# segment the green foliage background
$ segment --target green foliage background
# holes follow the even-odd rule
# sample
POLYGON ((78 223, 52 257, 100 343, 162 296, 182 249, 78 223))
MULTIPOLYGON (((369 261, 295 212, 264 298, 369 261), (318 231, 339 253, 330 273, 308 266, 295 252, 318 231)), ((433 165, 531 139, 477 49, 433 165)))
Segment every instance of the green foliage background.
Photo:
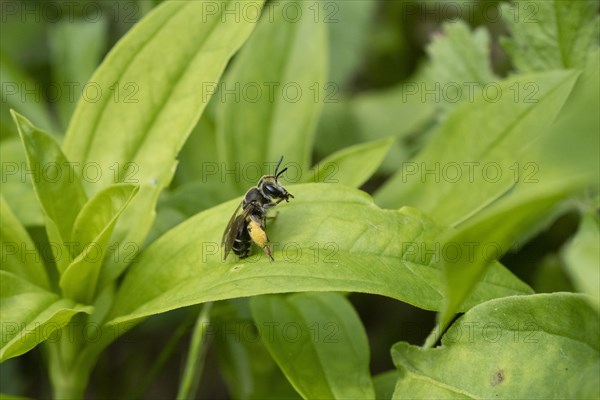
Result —
POLYGON ((3 396, 74 398, 280 398, 594 398, 600 396, 599 149, 600 70, 598 2, 592 1, 461 2, 399 1, 288 1, 281 2, 141 1, 105 3, 77 2, 73 13, 66 13, 67 2, 55 2, 61 16, 48 14, 48 3, 26 3, 3 2, 0 73, 2 84, 0 131, 2 164, 0 297, 1 301, 0 385, 3 396), (290 167, 285 185, 296 198, 280 207, 276 222, 269 226, 276 263, 257 253, 248 259, 223 261, 218 246, 225 225, 246 189, 257 182, 243 174, 223 176, 221 171, 236 165, 272 166, 282 153, 290 167), (289 92, 278 90, 255 101, 233 89, 266 82, 299 86, 304 94, 290 102, 289 92), (65 88, 87 82, 103 95, 97 98, 69 96, 65 88), (63 174, 51 179, 46 172, 58 164, 63 174), (97 179, 89 179, 89 164, 103 172, 97 179), (290 341, 290 325, 303 334, 290 341), (492 179, 482 165, 501 172, 492 179), (96 6, 102 11, 92 17, 85 11, 96 6), (292 7, 302 18, 281 12, 292 7), (57 97, 49 88, 63 89, 57 97))

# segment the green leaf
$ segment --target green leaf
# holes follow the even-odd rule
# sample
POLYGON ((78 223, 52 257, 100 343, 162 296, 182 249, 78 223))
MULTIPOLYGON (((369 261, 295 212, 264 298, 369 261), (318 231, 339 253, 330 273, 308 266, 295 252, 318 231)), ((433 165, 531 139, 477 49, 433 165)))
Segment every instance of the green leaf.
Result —
POLYGON ((92 308, 77 304, 67 299, 60 299, 58 295, 44 290, 39 287, 27 282, 16 275, 1 269, 0 274, 0 303, 2 310, 0 317, 1 336, 0 343, 0 362, 13 357, 26 353, 40 343, 52 337, 55 332, 68 323, 72 316, 80 312, 90 313, 92 308))
POLYGON ((365 58, 363 54, 367 47, 369 29, 375 20, 377 8, 375 2, 367 1, 355 1, 336 0, 322 3, 313 3, 309 8, 311 14, 314 18, 324 21, 329 31, 328 39, 329 57, 329 78, 331 82, 336 84, 336 89, 348 83, 361 65, 365 58))
POLYGON ((428 79, 433 79, 443 84, 454 82, 475 82, 484 84, 496 79, 490 65, 490 42, 489 33, 482 28, 478 28, 471 32, 467 24, 461 20, 451 23, 445 23, 442 27, 443 33, 435 35, 427 50, 431 63, 425 68, 428 79))
POLYGON ((216 339, 215 343, 219 362, 219 369, 228 387, 230 396, 235 399, 300 399, 300 397, 287 380, 261 341, 260 334, 251 316, 248 298, 216 303, 213 333, 216 339))
MULTIPOLYGON (((210 176, 205 180, 199 180, 187 183, 170 192, 164 201, 158 205, 169 207, 175 209, 186 216, 191 216, 199 212, 215 206, 232 199, 239 195, 233 185, 227 184, 227 180, 221 180, 210 172, 210 176)), ((220 171, 214 173, 220 176, 220 171)))
POLYGON ((553 115, 557 114, 572 89, 577 73, 560 71, 534 75, 520 76, 498 84, 500 94, 493 103, 484 93, 472 103, 464 103, 453 110, 428 144, 414 160, 405 164, 375 195, 376 204, 390 208, 406 205, 417 207, 429 213, 440 223, 455 226, 466 220, 505 194, 521 179, 529 179, 536 166, 525 163, 518 164, 522 152, 551 125, 553 115))
MULTIPOLYGON (((243 170, 259 163, 276 163, 283 154, 287 163, 293 163, 301 172, 308 171, 317 119, 320 112, 325 91, 325 82, 327 71, 327 30, 322 20, 315 21, 309 8, 313 3, 302 1, 288 1, 285 6, 298 11, 298 20, 292 20, 278 9, 268 9, 250 38, 232 65, 222 84, 217 119, 217 143, 221 157, 228 169, 243 170), (234 91, 236 98, 228 97, 227 91, 234 91)), ((257 181, 243 173, 235 179, 241 194, 250 185, 254 185, 257 181)))
POLYGON ((32 172, 32 178, 36 195, 45 215, 46 229, 55 257, 58 269, 62 273, 68 264, 69 257, 64 256, 71 253, 63 245, 71 239, 71 229, 79 212, 87 200, 82 184, 82 180, 76 171, 76 164, 69 162, 58 145, 50 136, 36 128, 27 119, 12 110, 13 118, 17 126, 26 152, 28 169, 32 172))
POLYGON ((82 209, 74 223, 71 242, 77 249, 74 254, 75 258, 66 269, 61 277, 59 284, 64 296, 79 302, 89 304, 95 296, 100 269, 108 250, 108 244, 116 222, 138 191, 138 187, 127 184, 114 184, 97 193, 82 209))
POLYGON ((308 179, 316 182, 337 183, 352 187, 358 187, 365 183, 375 172, 383 160, 385 156, 394 142, 394 138, 385 138, 380 140, 359 144, 346 148, 335 153, 320 162, 309 172, 308 179))
POLYGON ((600 336, 598 315, 589 306, 585 296, 568 293, 556 293, 525 296, 509 297, 490 301, 473 308, 451 326, 442 339, 442 346, 434 349, 425 349, 402 342, 393 346, 392 355, 400 374, 393 399, 444 398, 530 398, 533 392, 537 398, 598 398, 600 394, 600 336))
POLYGON ((456 244, 459 248, 470 249, 459 254, 445 254, 441 260, 445 283, 446 304, 439 319, 443 330, 458 311, 459 306, 492 262, 504 254, 526 232, 540 227, 540 221, 547 221, 554 213, 561 202, 590 186, 594 186, 598 192, 600 167, 596 149, 600 148, 600 122, 595 116, 595 110, 600 107, 600 95, 597 90, 600 73, 583 74, 556 123, 532 145, 524 149, 520 163, 527 161, 540 170, 534 181, 522 180, 510 194, 462 225, 457 231, 451 232, 441 239, 444 244, 456 244), (572 132, 571 136, 563 133, 572 132))
POLYGON ((93 89, 95 82, 91 82, 87 87, 88 80, 98 65, 104 53, 107 40, 108 20, 101 14, 93 20, 72 18, 51 24, 48 34, 54 84, 58 87, 57 95, 53 102, 56 104, 58 114, 62 127, 66 128, 73 112, 78 98, 77 94, 93 89))
MULTIPOLYGON (((92 194, 114 182, 140 184, 140 193, 120 218, 111 241, 119 244, 118 254, 127 254, 127 246, 141 246, 151 227, 158 195, 170 182, 176 165, 175 157, 198 120, 211 95, 206 83, 218 81, 229 59, 250 34, 262 3, 253 2, 245 18, 237 19, 230 14, 241 3, 233 1, 215 3, 210 1, 164 2, 155 8, 119 41, 91 78, 102 95, 97 98, 81 98, 68 129, 64 144, 65 153, 73 160, 85 165, 96 163, 102 173, 97 182, 86 182, 92 194)), ((101 280, 106 283, 119 276, 128 264, 125 258, 117 255, 116 262, 108 262, 102 272, 101 280)))
POLYGON ((561 0, 539 0, 535 1, 516 1, 500 4, 500 13, 512 36, 501 41, 502 46, 511 58, 516 69, 522 72, 542 71, 565 68, 583 68, 592 57, 590 49, 597 48, 599 43, 598 36, 598 2, 594 0, 567 1, 561 0))
POLYGON ((252 314, 257 324, 263 342, 288 379, 303 398, 351 398, 374 399, 375 395, 369 372, 369 350, 367 337, 359 317, 349 301, 341 295, 334 293, 299 293, 286 298, 276 295, 255 297, 251 299, 252 314))
POLYGON ((570 292, 575 292, 574 288, 569 279, 559 255, 553 253, 547 255, 533 267, 534 271, 530 279, 533 290, 537 293, 570 292))
POLYGON ((129 184, 114 184, 97 193, 87 202, 78 215, 73 227, 71 237, 73 239, 77 239, 81 249, 85 248, 89 244, 98 240, 99 237, 105 235, 110 237, 110 233, 117 219, 137 193, 139 189, 137 186, 129 184))
POLYGON ((177 170, 173 179, 173 185, 178 188, 185 184, 198 181, 205 182, 212 178, 220 178, 221 174, 220 164, 217 152, 215 122, 211 112, 211 106, 217 98, 213 97, 197 124, 192 131, 185 144, 178 155, 178 165, 177 170))
POLYGON ((381 167, 385 172, 394 173, 402 163, 407 160, 414 146, 410 136, 419 132, 427 123, 431 121, 435 111, 434 103, 423 101, 419 88, 418 79, 414 77, 413 81, 384 89, 361 92, 351 97, 325 103, 321 115, 317 129, 317 135, 318 139, 315 143, 315 150, 318 160, 357 143, 366 142, 393 136, 400 140, 393 144, 381 167))
POLYGON ((420 78, 414 77, 412 81, 387 89, 365 92, 353 97, 348 104, 350 116, 344 117, 352 127, 346 127, 339 133, 346 136, 349 129, 357 129, 358 141, 369 141, 391 135, 399 139, 392 146, 387 156, 384 160, 381 168, 390 174, 398 170, 403 162, 407 161, 420 143, 412 137, 422 131, 432 121, 435 109, 434 103, 425 101, 419 88, 420 78))
MULTIPOLYGON (((177 308, 209 301, 271 293, 302 291, 355 291, 384 295, 430 310, 439 309, 442 301, 439 270, 430 265, 441 228, 419 211, 406 207, 400 210, 382 210, 374 206, 371 198, 362 192, 341 185, 305 184, 289 187, 296 198, 277 207, 279 214, 268 230, 276 262, 271 262, 261 253, 247 259, 223 261, 220 245, 222 233, 239 199, 221 205, 196 215, 170 231, 146 249, 128 273, 118 291, 114 307, 109 318, 114 323, 130 321, 177 308)), ((481 301, 507 295, 531 293, 529 288, 498 264, 492 269, 473 295, 473 302, 465 305, 465 309, 481 301)))
MULTIPOLYGON (((44 222, 44 217, 34 191, 30 174, 25 172, 29 169, 26 165, 26 155, 20 138, 18 136, 5 139, 0 142, 0 158, 3 164, 1 193, 19 221, 26 226, 41 226, 44 222)), ((12 119, 10 124, 14 126, 12 119)))
POLYGON ((472 91, 485 85, 497 80, 491 68, 490 61, 490 39, 488 31, 482 27, 477 28, 472 33, 467 24, 461 20, 454 23, 447 23, 442 26, 443 34, 436 35, 427 49, 431 61, 425 68, 425 78, 418 90, 420 97, 423 101, 434 98, 437 106, 444 110, 451 110, 459 101, 469 100, 472 91), (428 90, 437 96, 428 95, 428 90))
POLYGON ((568 274, 570 275, 574 285, 579 291, 588 295, 591 303, 598 311, 600 308, 600 272, 598 267, 600 264, 600 222, 597 215, 590 213, 584 215, 577 233, 573 239, 563 251, 563 255, 567 269, 568 274))
POLYGON ((0 194, 0 214, 2 217, 0 220, 0 246, 2 249, 2 262, 1 269, 14 274, 19 277, 44 289, 49 289, 49 279, 38 251, 26 230, 20 223, 4 199, 0 194))
POLYGON ((399 377, 399 374, 397 370, 391 370, 377 375, 373 377, 373 383, 375 390, 376 395, 376 399, 381 400, 385 400, 392 399, 396 383, 399 377))
MULTIPOLYGON (((351 122, 357 126, 361 140, 371 140, 383 138, 391 135, 404 140, 421 129, 432 119, 435 110, 433 104, 424 100, 418 88, 418 82, 408 82, 390 88, 363 92, 350 99, 349 106, 352 116, 351 122)), ((421 79, 415 76, 414 81, 418 81, 421 79)))

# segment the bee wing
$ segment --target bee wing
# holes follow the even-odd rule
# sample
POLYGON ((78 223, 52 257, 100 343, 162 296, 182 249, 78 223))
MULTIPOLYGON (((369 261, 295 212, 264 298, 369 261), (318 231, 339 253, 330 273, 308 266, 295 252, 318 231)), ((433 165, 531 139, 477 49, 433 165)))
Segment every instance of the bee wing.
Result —
POLYGON ((226 243, 226 239, 228 235, 232 230, 232 227, 238 213, 242 205, 242 203, 240 203, 235 210, 228 223, 224 231, 222 238, 221 245, 225 244, 226 243))
POLYGON ((240 203, 234 212, 227 225, 223 234, 222 239, 221 245, 224 246, 224 259, 226 259, 233 246, 234 241, 239 230, 241 225, 245 224, 245 221, 250 211, 250 207, 241 214, 237 215, 243 203, 240 203))

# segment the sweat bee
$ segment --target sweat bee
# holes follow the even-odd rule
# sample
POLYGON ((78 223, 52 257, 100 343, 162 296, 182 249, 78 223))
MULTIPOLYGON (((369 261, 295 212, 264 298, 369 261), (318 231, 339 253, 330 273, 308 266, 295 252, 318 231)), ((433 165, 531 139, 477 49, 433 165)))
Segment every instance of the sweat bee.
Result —
POLYGON ((285 172, 287 168, 277 172, 283 159, 283 155, 277 164, 274 175, 266 175, 261 177, 256 186, 249 189, 240 204, 236 209, 228 223, 223 234, 221 244, 224 248, 224 260, 231 250, 242 260, 250 255, 252 241, 262 248, 272 261, 274 261, 265 229, 268 210, 283 201, 289 202, 289 197, 294 198, 278 181, 279 176, 285 172), (242 212, 238 214, 240 208, 242 212))

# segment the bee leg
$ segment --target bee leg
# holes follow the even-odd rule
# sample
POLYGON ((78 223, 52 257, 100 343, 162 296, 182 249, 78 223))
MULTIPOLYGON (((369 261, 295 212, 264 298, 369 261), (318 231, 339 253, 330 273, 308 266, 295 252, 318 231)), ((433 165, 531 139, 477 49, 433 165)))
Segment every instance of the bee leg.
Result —
POLYGON ((254 218, 252 216, 248 224, 248 231, 252 240, 260 247, 264 250, 264 251, 269 257, 271 261, 274 261, 271 250, 268 245, 268 238, 266 232, 263 227, 262 221, 258 220, 258 221, 254 218))
POLYGON ((270 260, 270 261, 274 261, 271 250, 268 245, 265 245, 263 248, 264 252, 269 256, 270 260))
POLYGON ((266 230, 267 226, 266 221, 269 220, 275 221, 279 213, 279 211, 278 210, 274 216, 266 217, 264 218, 263 223, 266 230))

